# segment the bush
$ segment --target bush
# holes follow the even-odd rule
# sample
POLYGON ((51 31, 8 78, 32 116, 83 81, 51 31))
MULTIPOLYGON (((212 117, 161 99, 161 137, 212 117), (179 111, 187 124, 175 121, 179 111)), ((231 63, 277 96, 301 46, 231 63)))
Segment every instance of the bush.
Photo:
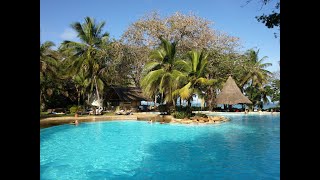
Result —
POLYGON ((186 111, 177 111, 173 113, 174 118, 181 119, 187 118, 191 117, 191 113, 190 113, 186 111))
POLYGON ((196 116, 205 118, 209 118, 208 117, 206 114, 198 113, 194 115, 196 116))
POLYGON ((69 110, 71 114, 73 114, 77 112, 78 110, 78 106, 75 105, 71 107, 70 108, 69 110))
POLYGON ((168 112, 168 109, 166 105, 159 105, 158 108, 159 111, 162 112, 168 112))

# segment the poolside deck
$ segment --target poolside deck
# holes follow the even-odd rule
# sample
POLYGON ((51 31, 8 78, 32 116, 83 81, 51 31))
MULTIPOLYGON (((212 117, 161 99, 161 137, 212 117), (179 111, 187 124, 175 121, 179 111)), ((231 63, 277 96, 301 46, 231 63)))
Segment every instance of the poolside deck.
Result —
MULTIPOLYGON (((72 123, 76 118, 80 123, 83 122, 91 122, 102 121, 123 120, 130 120, 147 121, 151 119, 157 121, 159 120, 161 115, 157 114, 149 113, 135 113, 132 115, 111 115, 113 116, 107 115, 100 115, 96 116, 92 115, 93 116, 76 117, 78 118, 72 117, 55 117, 45 118, 40 120, 40 128, 44 128, 63 124, 68 124, 72 123)), ((215 114, 226 114, 224 113, 236 114, 241 115, 239 114, 244 114, 244 112, 221 112, 201 111, 193 111, 193 113, 215 114)), ((250 112, 248 114, 272 115, 271 114, 271 112, 250 112)), ((280 112, 273 112, 272 114, 280 114, 280 112)))
POLYGON ((111 115, 113 116, 107 115, 100 115, 96 116, 92 115, 93 116, 75 117, 55 117, 45 118, 40 120, 40 128, 44 128, 53 126, 57 125, 66 124, 72 123, 76 118, 80 123, 83 122, 91 122, 102 121, 121 120, 139 120, 143 121, 144 120, 146 121, 152 119, 150 118, 154 118, 159 117, 159 114, 153 114, 139 113, 135 113, 132 115, 111 115))

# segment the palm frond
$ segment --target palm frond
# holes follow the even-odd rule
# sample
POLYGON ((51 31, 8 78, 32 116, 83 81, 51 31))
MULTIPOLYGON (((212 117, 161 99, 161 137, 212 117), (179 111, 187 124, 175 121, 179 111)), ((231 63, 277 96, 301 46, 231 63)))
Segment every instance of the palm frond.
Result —
POLYGON ((157 69, 159 70, 155 70, 150 72, 145 76, 142 79, 140 84, 142 85, 140 86, 147 87, 149 83, 150 84, 151 84, 156 81, 162 78, 162 74, 163 75, 165 71, 162 69, 157 69))
POLYGON ((172 77, 171 73, 166 72, 166 73, 163 74, 161 78, 160 85, 159 83, 159 88, 162 92, 166 89, 169 89, 165 87, 167 87, 170 86, 168 87, 172 86, 172 77))
POLYGON ((160 67, 160 63, 158 62, 150 61, 152 62, 147 62, 149 63, 145 64, 143 69, 142 74, 145 74, 156 69, 159 69, 160 67))
POLYGON ((178 59, 179 60, 176 60, 173 64, 176 70, 177 69, 178 71, 189 72, 191 71, 191 63, 188 61, 186 61, 178 59))
POLYGON ((75 30, 77 33, 77 37, 83 42, 88 43, 89 40, 80 22, 76 22, 71 24, 71 28, 75 30))
POLYGON ((165 51, 161 49, 157 50, 155 50, 150 52, 149 58, 155 60, 159 61, 157 62, 162 62, 164 59, 166 55, 165 51))
POLYGON ((179 90, 179 94, 181 99, 184 100, 189 99, 193 92, 191 88, 190 88, 192 84, 191 83, 190 81, 189 83, 188 83, 183 87, 179 90))

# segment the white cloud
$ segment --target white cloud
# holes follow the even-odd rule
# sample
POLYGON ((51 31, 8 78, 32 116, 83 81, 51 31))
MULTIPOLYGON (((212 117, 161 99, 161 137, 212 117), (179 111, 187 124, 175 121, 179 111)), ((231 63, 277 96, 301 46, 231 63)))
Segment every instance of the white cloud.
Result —
POLYGON ((60 35, 60 39, 61 38, 64 40, 74 40, 77 36, 76 32, 71 29, 65 29, 64 32, 60 35))

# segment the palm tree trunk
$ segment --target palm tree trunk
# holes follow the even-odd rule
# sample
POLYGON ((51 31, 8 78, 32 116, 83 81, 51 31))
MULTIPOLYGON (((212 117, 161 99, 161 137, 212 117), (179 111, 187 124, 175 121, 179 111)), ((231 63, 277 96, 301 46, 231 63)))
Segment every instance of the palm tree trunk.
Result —
POLYGON ((163 105, 163 91, 161 94, 161 102, 163 105))
POLYGON ((79 91, 78 92, 78 108, 80 105, 80 97, 81 95, 79 91))
POLYGON ((95 83, 97 96, 98 100, 100 100, 99 91, 98 93, 98 88, 96 78, 95 76, 94 80, 95 78, 95 83))
POLYGON ((206 103, 208 107, 208 110, 212 110, 213 108, 212 103, 213 105, 213 101, 214 95, 213 97, 214 92, 213 94, 213 89, 211 86, 208 91, 208 95, 207 98, 208 96, 206 103))
POLYGON ((80 91, 78 87, 76 87, 77 96, 78 108, 80 105, 80 91))
POLYGON ((156 107, 156 105, 157 95, 155 93, 154 103, 154 107, 156 107))

